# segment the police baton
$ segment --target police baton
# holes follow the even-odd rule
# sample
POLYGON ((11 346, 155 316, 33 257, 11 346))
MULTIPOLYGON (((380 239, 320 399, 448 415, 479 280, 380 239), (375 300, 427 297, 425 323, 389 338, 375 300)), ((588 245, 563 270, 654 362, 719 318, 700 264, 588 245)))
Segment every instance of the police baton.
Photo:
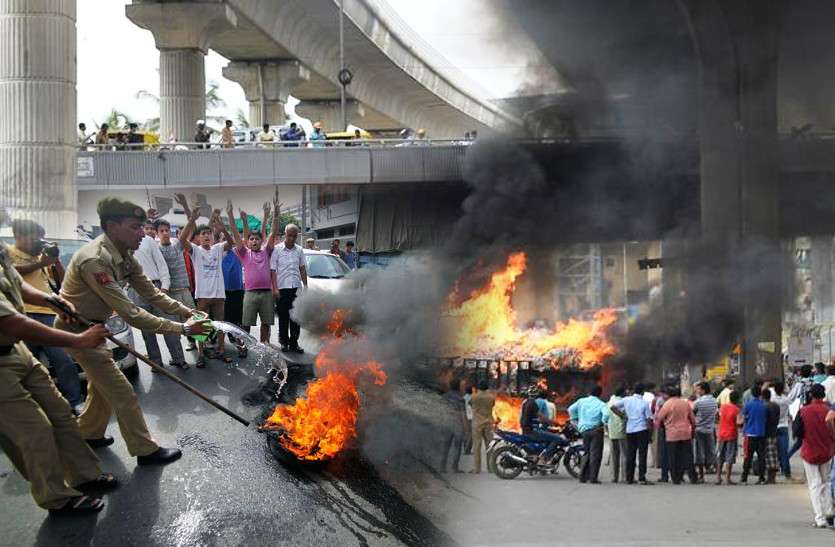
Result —
MULTIPOLYGON (((174 374, 165 369, 162 365, 157 364, 144 355, 138 352, 128 345, 118 340, 112 335, 108 335, 107 339, 145 363, 157 372, 163 375, 193 394, 200 398, 245 426, 249 426, 250 422, 237 414, 228 408, 215 401, 201 391, 184 381, 174 374)), ((70 308, 63 302, 49 295, 46 300, 50 305, 61 313, 71 318, 87 329, 95 324, 86 319, 70 308)))

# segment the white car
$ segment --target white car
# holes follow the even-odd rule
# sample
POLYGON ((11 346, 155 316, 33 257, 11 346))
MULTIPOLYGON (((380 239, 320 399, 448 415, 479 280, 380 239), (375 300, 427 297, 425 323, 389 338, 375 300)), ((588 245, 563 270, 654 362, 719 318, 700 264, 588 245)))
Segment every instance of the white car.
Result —
POLYGON ((332 293, 340 291, 346 284, 345 276, 352 271, 350 268, 339 256, 334 255, 329 252, 304 249, 305 260, 309 287, 322 289, 332 293))

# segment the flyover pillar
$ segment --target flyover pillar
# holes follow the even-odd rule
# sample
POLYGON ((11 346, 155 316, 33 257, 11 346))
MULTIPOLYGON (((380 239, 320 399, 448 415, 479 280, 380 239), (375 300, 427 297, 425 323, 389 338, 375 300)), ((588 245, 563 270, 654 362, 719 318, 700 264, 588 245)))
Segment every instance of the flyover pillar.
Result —
POLYGON ((0 171, 0 207, 5 208, 13 218, 29 218, 43 225, 49 238, 73 237, 77 223, 76 159, 75 130, 76 106, 76 6, 74 1, 48 0, 37 2, 23 2, 16 0, 0 0, 0 86, 0 171))
POLYGON ((288 96, 296 86, 310 79, 310 71, 296 60, 280 60, 278 61, 253 61, 249 62, 235 61, 223 68, 223 76, 228 79, 237 82, 243 89, 249 105, 249 123, 253 126, 261 126, 266 123, 273 125, 279 125, 284 123, 286 117, 284 108, 286 104, 288 96))
POLYGON ((237 22, 233 11, 223 4, 191 2, 177 2, 155 3, 136 2, 126 6, 126 16, 137 25, 152 32, 160 55, 160 139, 165 141, 172 137, 179 141, 189 141, 193 138, 196 120, 206 117, 205 57, 212 35, 226 27, 234 27, 237 22))
MULTIPOLYGON (((783 268, 784 260, 779 238, 779 152, 777 134, 777 72, 780 1, 776 0, 745 0, 737 3, 718 0, 686 0, 683 4, 690 19, 694 42, 701 66, 700 144, 701 148, 701 251, 698 264, 690 263, 701 279, 711 280, 702 289, 716 288, 709 296, 705 291, 689 291, 693 299, 709 297, 722 303, 719 312, 698 328, 728 330, 741 334, 742 348, 741 380, 748 385, 757 377, 782 376, 781 344, 783 268)), ((691 300, 690 307, 705 305, 691 300)))
MULTIPOLYGON (((342 122, 341 105, 339 100, 305 100, 296 105, 296 113, 300 116, 308 119, 313 123, 321 121, 326 132, 340 132, 345 131, 346 127, 342 127, 342 122)), ((363 119, 366 114, 364 106, 356 100, 348 100, 346 103, 346 116, 348 123, 354 125, 361 127, 363 126, 363 119)))

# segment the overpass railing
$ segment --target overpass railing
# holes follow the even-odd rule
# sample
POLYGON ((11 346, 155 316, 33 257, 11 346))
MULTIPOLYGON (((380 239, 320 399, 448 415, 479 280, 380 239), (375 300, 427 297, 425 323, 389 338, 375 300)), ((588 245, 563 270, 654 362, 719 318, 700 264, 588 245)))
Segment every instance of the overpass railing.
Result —
POLYGON ((364 141, 328 141, 326 146, 298 146, 299 142, 279 142, 265 145, 222 148, 212 143, 209 148, 196 148, 204 143, 179 143, 175 145, 135 145, 132 151, 128 145, 107 145, 86 147, 78 151, 77 180, 79 190, 181 187, 227 187, 284 184, 351 184, 462 181, 463 161, 468 146, 464 144, 399 140, 397 146, 377 144, 364 141))

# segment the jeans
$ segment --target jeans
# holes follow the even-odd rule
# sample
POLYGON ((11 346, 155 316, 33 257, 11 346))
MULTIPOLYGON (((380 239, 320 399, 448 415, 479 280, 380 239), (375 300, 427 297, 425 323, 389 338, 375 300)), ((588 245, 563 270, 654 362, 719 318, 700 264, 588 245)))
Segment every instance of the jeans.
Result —
POLYGON ((779 460, 782 473, 787 477, 791 476, 791 469, 788 451, 789 447, 789 429, 786 427, 777 427, 777 443, 779 460))
POLYGON ((441 472, 446 472, 448 459, 451 451, 452 455, 452 469, 455 471, 459 471, 459 466, 464 438, 464 431, 457 430, 447 433, 442 448, 443 452, 441 462, 441 472))
POLYGON ((290 312, 292 310, 294 301, 297 295, 297 288, 279 289, 279 295, 276 304, 279 326, 279 342, 283 345, 297 346, 300 333, 300 325, 291 319, 290 312))
POLYGON ((702 466, 712 466, 715 462, 715 439, 714 432, 710 431, 706 432, 697 430, 695 440, 696 455, 695 462, 696 464, 702 466))
POLYGON ((599 470, 601 465, 604 439, 604 431, 602 425, 597 428, 583 432, 582 437, 585 450, 582 460, 580 480, 582 482, 590 481, 594 482, 598 481, 599 470))
POLYGON ((524 435, 539 442, 545 442, 549 443, 541 456, 546 460, 550 459, 556 452, 561 444, 563 443, 564 439, 561 435, 542 429, 534 429, 530 431, 524 432, 524 435))
MULTIPOLYGON (((75 363, 63 348, 43 346, 27 342, 26 345, 37 360, 40 351, 44 353, 49 363, 55 371, 57 387, 61 393, 73 407, 83 403, 80 381, 75 363)), ((52 328, 56 316, 51 314, 31 313, 27 317, 52 328)))
MULTIPOLYGON (((164 334, 163 338, 171 356, 171 362, 176 363, 185 363, 185 359, 181 343, 179 334, 164 334)), ((152 331, 141 331, 149 358, 156 363, 163 364, 160 350, 157 339, 157 333, 152 331)), ((138 307, 158 317, 165 317, 165 314, 148 303, 137 293, 132 289, 128 289, 128 295, 132 302, 138 307)), ((159 287, 159 282, 155 281, 154 284, 159 287)))
POLYGON ((636 455, 638 462, 638 477, 639 481, 646 481, 647 460, 647 456, 650 437, 650 430, 645 430, 632 433, 627 433, 626 474, 626 481, 633 484, 636 464, 636 455))

